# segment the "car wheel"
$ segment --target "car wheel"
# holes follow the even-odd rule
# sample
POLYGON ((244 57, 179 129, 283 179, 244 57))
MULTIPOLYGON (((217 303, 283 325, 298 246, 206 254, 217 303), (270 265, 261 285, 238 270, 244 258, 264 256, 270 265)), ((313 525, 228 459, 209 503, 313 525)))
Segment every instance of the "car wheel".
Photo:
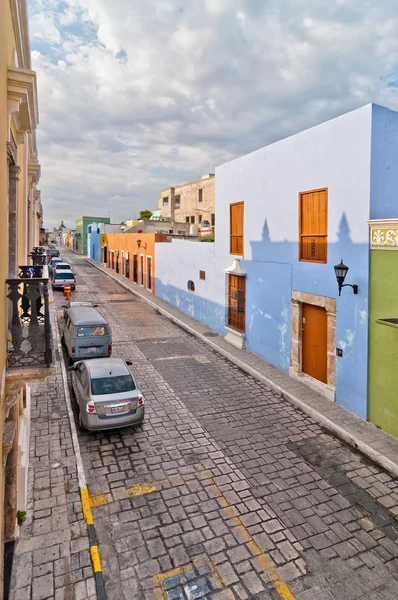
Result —
POLYGON ((80 408, 79 406, 78 413, 78 424, 80 431, 86 431, 86 430, 82 421, 81 412, 80 408))

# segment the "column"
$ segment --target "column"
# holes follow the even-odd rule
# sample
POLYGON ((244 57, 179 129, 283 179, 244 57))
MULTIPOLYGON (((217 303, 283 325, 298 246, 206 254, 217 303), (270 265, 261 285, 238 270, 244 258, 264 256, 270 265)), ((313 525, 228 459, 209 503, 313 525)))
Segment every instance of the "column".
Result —
POLYGON ((9 167, 9 177, 8 200, 8 214, 9 244, 8 252, 9 256, 9 278, 17 278, 17 211, 18 201, 18 185, 20 169, 17 165, 11 164, 9 167))

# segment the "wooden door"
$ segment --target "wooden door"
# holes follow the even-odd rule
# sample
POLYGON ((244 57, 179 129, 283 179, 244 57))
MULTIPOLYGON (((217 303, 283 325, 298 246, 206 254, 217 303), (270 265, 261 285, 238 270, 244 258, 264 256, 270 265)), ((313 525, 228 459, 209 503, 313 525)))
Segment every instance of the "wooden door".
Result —
POLYGON ((143 287, 144 285, 144 257, 142 254, 140 257, 140 283, 143 287))
POLYGON ((152 260, 149 256, 147 259, 147 285, 148 289, 152 290, 152 271, 151 267, 152 263, 152 260))
POLYGON ((133 281, 136 283, 138 283, 138 269, 137 256, 135 253, 133 256, 133 281))
POLYGON ((324 308, 308 304, 303 304, 302 309, 302 371, 314 378, 324 383, 327 383, 327 314, 324 308))

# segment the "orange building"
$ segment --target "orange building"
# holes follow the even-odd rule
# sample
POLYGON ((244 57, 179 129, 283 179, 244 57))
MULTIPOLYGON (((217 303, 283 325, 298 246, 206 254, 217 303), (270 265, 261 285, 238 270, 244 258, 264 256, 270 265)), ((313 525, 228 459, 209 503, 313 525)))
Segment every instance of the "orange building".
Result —
POLYGON ((155 243, 164 242, 170 242, 171 240, 166 234, 150 233, 145 234, 133 233, 109 233, 107 236, 107 245, 106 249, 107 263, 108 268, 112 269, 117 273, 124 276, 139 285, 155 294, 155 243))

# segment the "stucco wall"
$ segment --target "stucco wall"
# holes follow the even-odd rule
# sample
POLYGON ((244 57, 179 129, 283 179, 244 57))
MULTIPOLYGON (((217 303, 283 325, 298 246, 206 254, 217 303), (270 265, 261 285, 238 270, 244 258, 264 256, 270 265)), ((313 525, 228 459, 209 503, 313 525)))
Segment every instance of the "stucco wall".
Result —
POLYGON ((372 118, 372 150, 371 173, 371 202, 370 219, 377 219, 396 218, 398 213, 398 113, 381 106, 373 105, 372 118))
MULTIPOLYGON (((157 259, 155 247, 159 247, 167 246, 169 241, 167 235, 159 234, 111 233, 107 235, 108 242, 107 246, 108 252, 114 251, 114 253, 119 252, 119 274, 126 275, 123 271, 122 252, 129 252, 129 279, 133 281, 133 256, 137 254, 138 268, 138 285, 140 285, 141 277, 141 270, 140 266, 141 256, 144 258, 143 281, 143 287, 148 288, 148 273, 147 269, 148 265, 147 257, 151 257, 152 288, 152 292, 155 293, 156 285, 156 279, 157 259), (140 246, 137 245, 139 240, 140 246)), ((111 263, 107 264, 111 269, 111 263)))
POLYGON ((398 281, 397 277, 398 265, 398 251, 380 250, 371 250, 370 311, 369 334, 369 420, 393 435, 398 436, 398 407, 397 403, 398 375, 397 367, 398 359, 398 329, 377 323, 375 319, 388 318, 395 318, 398 314, 398 281))
POLYGON ((185 313, 209 326, 222 335, 225 335, 225 275, 221 269, 231 266, 231 257, 220 259, 215 258, 215 248, 214 243, 205 243, 174 239, 171 244, 156 244, 156 295, 185 313), (195 283, 195 292, 187 290, 187 284, 190 279, 195 283), (203 282, 199 277, 199 270, 205 270, 206 278, 203 282))
POLYGON ((199 215, 202 215, 202 221, 208 220, 211 223, 211 216, 214 212, 215 196, 214 176, 180 185, 166 190, 162 190, 159 201, 159 208, 163 217, 170 217, 177 222, 185 222, 188 216, 191 223, 191 217, 195 217, 195 223, 199 224, 199 215), (180 207, 175 207, 175 196, 180 196, 180 207), (168 202, 167 206, 163 206, 163 198, 168 197, 168 202), (202 201, 199 203, 199 189, 202 189, 202 201))
POLYGON ((221 227, 220 223, 229 224, 229 204, 244 200, 244 259, 241 264, 247 272, 247 324, 246 347, 286 372, 289 370, 291 346, 291 290, 337 298, 336 342, 343 351, 343 358, 336 361, 336 401, 366 418, 368 275, 368 228, 370 185, 371 113, 373 108, 369 105, 216 168, 216 256, 227 256, 229 252, 229 226, 221 227), (303 191, 328 187, 328 264, 298 262, 298 194, 303 191), (345 288, 339 298, 333 266, 342 259, 350 268, 346 281, 359 284, 359 296, 353 296, 351 289, 345 288))

